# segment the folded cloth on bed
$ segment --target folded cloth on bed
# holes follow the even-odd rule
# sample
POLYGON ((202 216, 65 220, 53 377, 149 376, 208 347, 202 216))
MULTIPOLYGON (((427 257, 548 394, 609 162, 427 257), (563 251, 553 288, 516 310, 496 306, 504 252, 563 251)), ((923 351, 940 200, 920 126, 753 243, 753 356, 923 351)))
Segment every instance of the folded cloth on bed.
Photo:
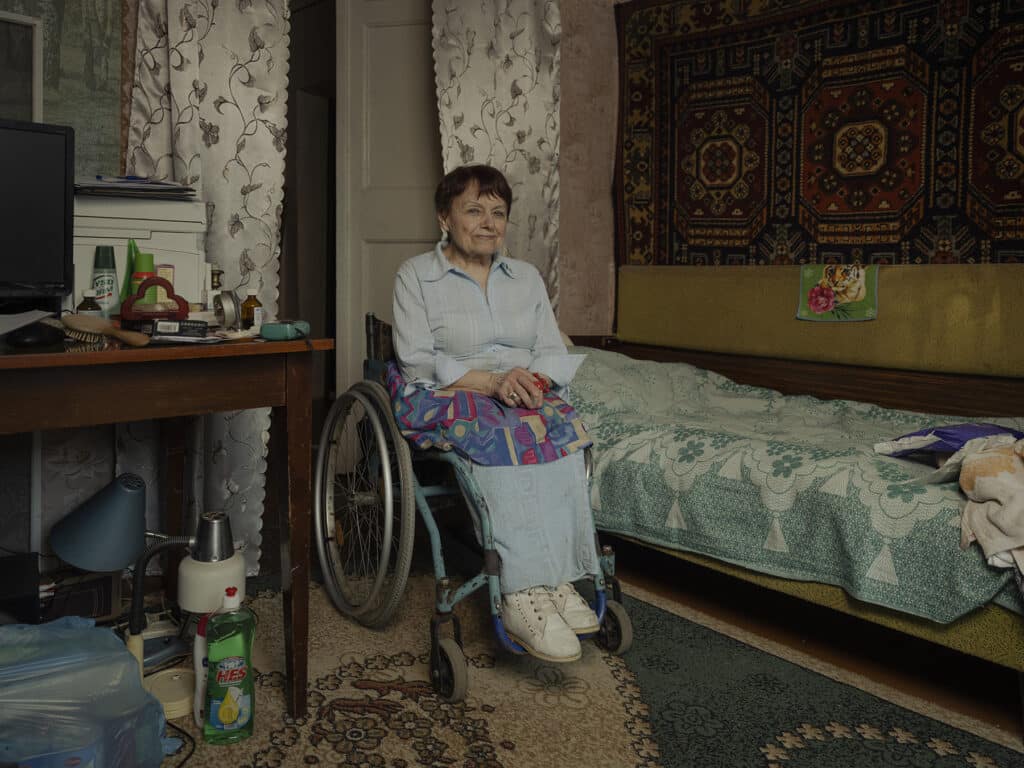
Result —
POLYGON ((874 445, 875 452, 884 455, 902 457, 917 454, 953 454, 965 446, 968 441, 983 437, 1004 434, 1012 435, 1014 439, 1024 439, 1024 433, 1002 425, 986 423, 969 422, 947 425, 920 430, 889 440, 879 442, 874 445))
POLYGON ((1024 571, 1024 457, 1024 439, 1011 444, 987 445, 963 457, 959 478, 960 486, 967 498, 961 521, 961 546, 965 548, 975 541, 981 546, 990 565, 998 567, 1014 567, 1024 571))
POLYGON ((574 409, 552 392, 545 393, 541 409, 512 408, 482 394, 461 390, 437 390, 417 388, 405 395, 406 384, 397 366, 392 362, 388 366, 384 383, 391 396, 394 413, 403 435, 417 447, 452 450, 479 464, 490 466, 512 466, 550 462, 590 446, 592 442, 583 423, 574 409))

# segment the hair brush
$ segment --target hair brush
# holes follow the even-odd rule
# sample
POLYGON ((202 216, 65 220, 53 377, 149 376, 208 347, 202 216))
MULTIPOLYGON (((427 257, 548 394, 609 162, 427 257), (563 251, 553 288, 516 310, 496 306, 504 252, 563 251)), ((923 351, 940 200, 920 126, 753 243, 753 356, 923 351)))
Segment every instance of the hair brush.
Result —
POLYGON ((78 341, 90 344, 103 341, 104 337, 113 337, 125 344, 136 347, 146 346, 150 341, 150 337, 140 332, 124 330, 117 327, 109 320, 101 317, 76 314, 65 314, 61 319, 66 335, 78 341))

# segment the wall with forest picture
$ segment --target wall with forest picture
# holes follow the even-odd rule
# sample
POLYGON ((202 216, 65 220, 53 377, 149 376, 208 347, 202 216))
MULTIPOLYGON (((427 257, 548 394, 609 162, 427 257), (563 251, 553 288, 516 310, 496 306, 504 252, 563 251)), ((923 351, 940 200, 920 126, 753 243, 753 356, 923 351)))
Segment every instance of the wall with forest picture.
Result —
MULTIPOLYGON (((40 19, 44 34, 44 87, 43 122, 73 126, 76 136, 76 177, 120 172, 121 0, 0 0, 0 11, 40 19)), ((38 472, 40 496, 39 523, 43 529, 108 483, 116 470, 112 426, 81 429, 53 430, 38 434, 41 465, 38 472)), ((0 435, 0 556, 38 546, 46 553, 45 536, 32 542, 30 517, 25 512, 31 505, 33 440, 32 434, 0 435)), ((0 57, 8 54, 0 38, 0 57)))
MULTIPOLYGON (((120 126, 121 0, 0 0, 0 11, 41 19, 44 40, 43 57, 43 122, 73 126, 76 134, 76 176, 118 173, 120 168, 120 126)), ((0 45, 0 56, 4 55, 4 46, 0 45)))

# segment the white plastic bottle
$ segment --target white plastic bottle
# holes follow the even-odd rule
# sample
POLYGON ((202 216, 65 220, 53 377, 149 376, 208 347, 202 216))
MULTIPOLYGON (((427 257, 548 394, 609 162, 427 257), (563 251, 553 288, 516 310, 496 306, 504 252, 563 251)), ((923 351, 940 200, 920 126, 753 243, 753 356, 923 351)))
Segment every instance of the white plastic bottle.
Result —
POLYGON ((204 723, 204 712, 207 683, 207 652, 206 627, 212 613, 201 616, 196 631, 193 647, 193 660, 195 680, 195 685, 193 705, 193 713, 195 725, 202 730, 204 723))
POLYGON ((95 292, 96 299, 101 308, 102 317, 110 317, 118 312, 120 304, 119 288, 113 247, 108 245, 96 246, 92 276, 92 288, 95 292))

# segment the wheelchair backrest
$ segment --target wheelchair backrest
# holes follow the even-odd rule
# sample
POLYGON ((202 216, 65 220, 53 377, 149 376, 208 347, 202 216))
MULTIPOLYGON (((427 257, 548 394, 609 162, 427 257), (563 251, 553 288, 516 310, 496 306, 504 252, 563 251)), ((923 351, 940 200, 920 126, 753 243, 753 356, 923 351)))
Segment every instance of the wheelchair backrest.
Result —
POLYGON ((392 326, 376 317, 372 312, 365 315, 366 352, 363 374, 365 379, 376 381, 383 383, 388 362, 394 359, 394 353, 392 337, 392 326))

